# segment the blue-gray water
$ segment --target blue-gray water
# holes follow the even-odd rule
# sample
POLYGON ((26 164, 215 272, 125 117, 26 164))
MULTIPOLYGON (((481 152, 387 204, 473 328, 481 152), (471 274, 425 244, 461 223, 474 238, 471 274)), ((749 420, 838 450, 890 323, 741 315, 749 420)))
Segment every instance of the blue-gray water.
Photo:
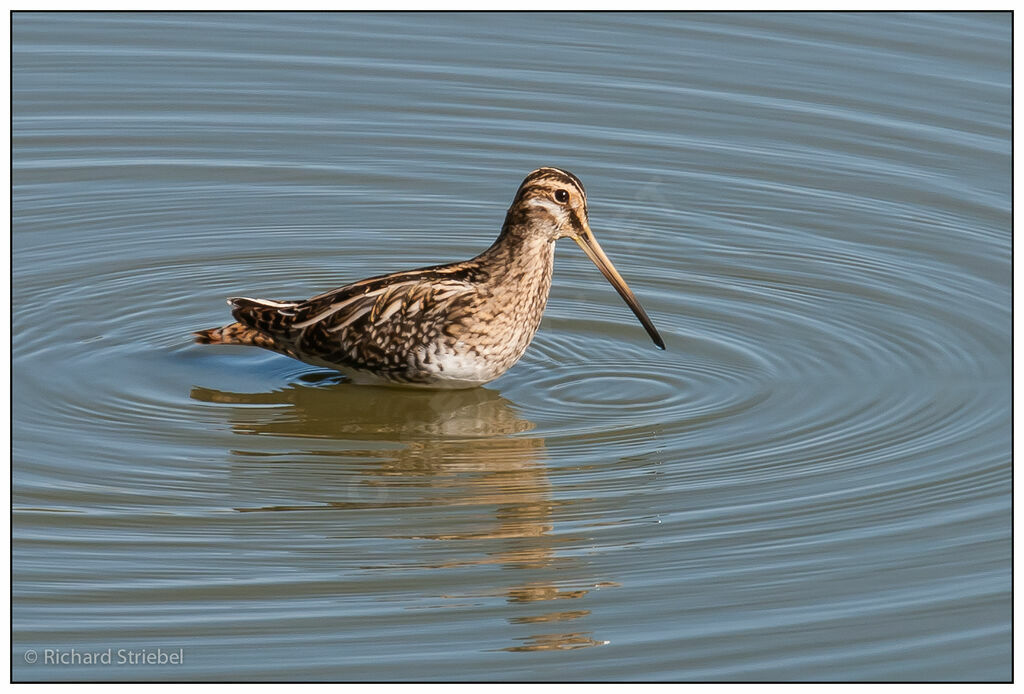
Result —
POLYGON ((125 14, 14 14, 13 23, 13 675, 15 679, 344 679, 1006 680, 1010 677, 1011 19, 1010 14, 125 14), (351 387, 320 369, 255 349, 194 346, 189 331, 227 322, 226 295, 302 298, 372 274, 467 258, 491 244, 520 178, 540 164, 569 168, 588 186, 592 227, 668 342, 659 352, 603 278, 571 242, 559 247, 552 296, 541 330, 522 362, 485 389, 437 394, 351 387), (182 664, 117 665, 118 650, 181 653, 182 664), (112 652, 112 664, 65 663, 75 654, 112 652))

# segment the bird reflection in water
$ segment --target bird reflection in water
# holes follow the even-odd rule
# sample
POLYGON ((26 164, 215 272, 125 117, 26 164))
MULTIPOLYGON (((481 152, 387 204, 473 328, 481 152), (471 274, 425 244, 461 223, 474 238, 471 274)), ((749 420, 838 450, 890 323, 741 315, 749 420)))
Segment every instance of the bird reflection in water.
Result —
MULTIPOLYGON (((310 374, 301 382, 270 393, 233 393, 195 386, 190 395, 195 400, 224 406, 235 434, 268 436, 289 446, 266 445, 255 451, 233 450, 232 471, 234 489, 273 490, 273 497, 309 500, 311 486, 318 498, 316 503, 290 503, 237 508, 245 513, 362 509, 387 511, 387 528, 375 523, 371 532, 384 539, 443 541, 441 553, 429 548, 414 566, 435 569, 495 565, 542 575, 540 580, 521 581, 496 589, 472 590, 442 597, 459 600, 502 595, 510 605, 563 603, 585 597, 593 588, 617 585, 608 581, 567 588, 565 579, 554 580, 554 571, 578 568, 578 561, 558 556, 556 546, 579 538, 551 537, 553 511, 558 503, 551 498, 543 438, 528 435, 533 427, 506 398, 491 390, 411 391, 355 386, 339 382, 335 375, 310 374), (422 507, 452 507, 444 513, 433 513, 422 507), (250 479, 265 474, 275 475, 273 481, 250 479), (321 500, 326 493, 343 498, 321 500)), ((520 644, 502 650, 519 651, 576 649, 608 643, 581 631, 570 633, 544 633, 518 639, 520 644)), ((508 618, 510 625, 547 624, 579 620, 590 614, 588 609, 550 609, 539 613, 508 618)), ((376 569, 396 569, 394 562, 376 569)))

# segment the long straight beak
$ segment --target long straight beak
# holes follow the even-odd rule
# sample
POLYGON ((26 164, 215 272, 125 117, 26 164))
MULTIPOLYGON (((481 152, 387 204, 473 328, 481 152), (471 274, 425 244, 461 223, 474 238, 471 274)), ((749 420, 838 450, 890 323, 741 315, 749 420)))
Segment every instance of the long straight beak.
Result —
POLYGON ((637 317, 657 347, 664 350, 666 345, 654 325, 634 294, 608 258, 594 236, 588 225, 584 220, 583 231, 579 236, 571 236, 616 290, 637 317))

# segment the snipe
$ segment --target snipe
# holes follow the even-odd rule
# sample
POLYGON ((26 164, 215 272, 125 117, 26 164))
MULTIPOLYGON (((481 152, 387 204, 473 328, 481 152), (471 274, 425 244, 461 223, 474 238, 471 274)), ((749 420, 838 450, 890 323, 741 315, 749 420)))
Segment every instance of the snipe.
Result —
POLYGON ((198 343, 251 345, 272 350, 312 364, 337 369, 357 383, 445 388, 475 387, 497 378, 521 358, 539 326, 551 284, 555 241, 566 236, 575 240, 631 308, 658 348, 665 349, 664 342, 641 305, 600 247, 589 226, 586 193, 580 180, 568 171, 547 167, 532 171, 520 185, 496 242, 472 260, 368 278, 302 301, 230 298, 235 323, 195 333, 198 343))

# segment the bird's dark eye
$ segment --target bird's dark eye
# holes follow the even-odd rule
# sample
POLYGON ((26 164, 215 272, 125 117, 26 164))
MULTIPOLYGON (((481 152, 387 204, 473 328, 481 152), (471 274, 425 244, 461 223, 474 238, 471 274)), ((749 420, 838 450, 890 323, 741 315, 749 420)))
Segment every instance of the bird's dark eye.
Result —
POLYGON ((562 189, 558 189, 554 194, 556 201, 563 203, 568 202, 570 196, 567 190, 562 189))

